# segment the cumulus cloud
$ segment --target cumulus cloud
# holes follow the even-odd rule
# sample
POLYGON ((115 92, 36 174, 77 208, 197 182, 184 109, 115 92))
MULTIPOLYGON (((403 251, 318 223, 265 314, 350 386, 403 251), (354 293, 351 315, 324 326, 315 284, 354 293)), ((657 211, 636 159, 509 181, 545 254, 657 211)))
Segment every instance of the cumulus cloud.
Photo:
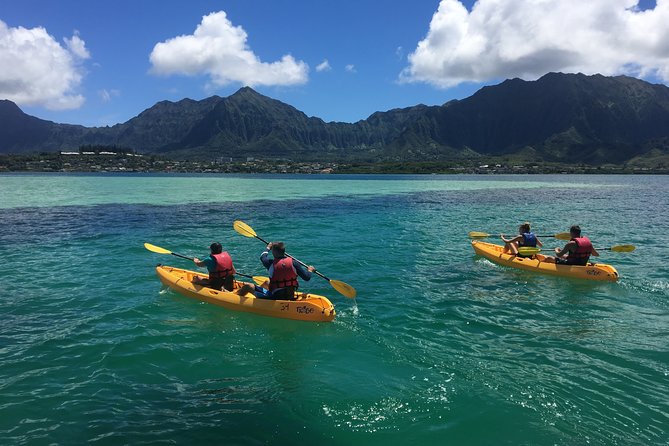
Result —
POLYGON ((271 63, 263 62, 251 51, 247 44, 247 34, 242 27, 233 25, 227 17, 225 12, 221 11, 204 16, 192 35, 181 35, 155 45, 150 55, 153 73, 163 75, 179 74, 186 75, 207 74, 215 87, 236 83, 253 86, 258 85, 293 85, 307 82, 309 69, 307 64, 297 60, 291 55, 285 55, 279 60, 271 63))
POLYGON ((352 73, 356 73, 357 71, 354 65, 353 64, 349 64, 345 66, 346 73, 347 72, 352 73))
POLYGON ((27 29, 22 27, 10 28, 4 22, 0 20, 0 82, 0 98, 12 100, 20 105, 41 106, 55 110, 72 109, 80 107, 84 101, 84 97, 76 92, 83 78, 83 69, 81 61, 90 57, 84 41, 76 33, 69 39, 64 39, 65 47, 59 43, 41 27, 27 29))
POLYGON ((331 69, 331 67, 328 60, 326 59, 318 65, 316 66, 316 70, 317 72, 330 71, 331 69))
POLYGON ((522 0, 518 1, 498 0, 478 0, 469 12, 459 0, 441 0, 437 11, 432 18, 427 35, 408 58, 409 66, 400 73, 400 80, 408 82, 424 82, 446 88, 465 82, 478 82, 517 77, 533 80, 550 71, 594 73, 609 75, 625 74, 641 77, 655 76, 666 82, 669 78, 669 0, 657 0, 655 8, 643 11, 638 8, 638 0, 522 0))

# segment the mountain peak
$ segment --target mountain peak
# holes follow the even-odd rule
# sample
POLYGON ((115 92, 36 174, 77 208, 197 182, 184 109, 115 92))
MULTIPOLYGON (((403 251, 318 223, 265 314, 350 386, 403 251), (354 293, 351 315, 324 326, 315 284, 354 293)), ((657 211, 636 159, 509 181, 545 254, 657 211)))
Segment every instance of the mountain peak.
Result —
POLYGON ((18 107, 19 106, 10 100, 4 99, 0 101, 0 114, 7 114, 22 115, 25 113, 18 107))
POLYGON ((229 97, 240 96, 262 96, 262 95, 249 86, 244 86, 238 90, 233 94, 229 97))
POLYGON ((226 102, 230 104, 240 104, 242 103, 259 105, 262 104, 266 106, 270 104, 275 104, 281 102, 279 101, 259 93, 249 86, 244 86, 228 97, 223 99, 223 102, 226 102))

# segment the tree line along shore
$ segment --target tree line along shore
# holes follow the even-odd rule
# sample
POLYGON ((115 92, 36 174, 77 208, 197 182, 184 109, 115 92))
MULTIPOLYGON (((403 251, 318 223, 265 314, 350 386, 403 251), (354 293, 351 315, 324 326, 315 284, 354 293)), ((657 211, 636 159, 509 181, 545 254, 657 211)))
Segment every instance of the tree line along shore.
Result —
POLYGON ((98 152, 46 152, 34 154, 8 155, 0 155, 0 172, 59 172, 84 173, 88 172, 191 173, 259 173, 312 174, 554 174, 558 173, 579 174, 668 174, 669 169, 662 166, 641 166, 619 165, 592 166, 584 164, 569 164, 542 162, 517 162, 501 159, 483 159, 447 161, 404 162, 400 161, 371 163, 365 162, 331 162, 297 161, 286 159, 257 159, 253 158, 237 159, 226 158, 213 161, 187 160, 173 160, 161 156, 128 152, 96 151, 98 152))

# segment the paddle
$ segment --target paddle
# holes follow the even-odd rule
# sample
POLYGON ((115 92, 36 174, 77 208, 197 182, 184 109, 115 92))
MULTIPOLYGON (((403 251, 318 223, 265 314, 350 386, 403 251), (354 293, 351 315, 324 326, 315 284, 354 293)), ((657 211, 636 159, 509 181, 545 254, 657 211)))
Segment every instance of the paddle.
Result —
MULTIPOLYGON (((613 247, 603 248, 597 248, 598 251, 627 252, 632 252, 637 248, 633 245, 618 245, 613 247)), ((526 256, 537 254, 542 251, 550 251, 550 249, 545 249, 543 250, 537 247, 518 247, 518 253, 522 255, 528 255, 526 256)))
MULTIPOLYGON (((164 248, 148 243, 144 243, 144 247, 148 250, 160 254, 168 254, 185 259, 193 261, 194 257, 190 257, 170 251, 164 248)), ((269 280, 267 277, 261 276, 253 276, 237 272, 236 271, 236 275, 237 275, 253 279, 254 282, 259 286, 269 280)))
MULTIPOLYGON (((331 279, 314 269, 314 273, 328 281, 333 288, 341 294, 348 298, 355 298, 357 292, 353 287, 341 281, 331 279)), ((253 229, 249 225, 237 219, 233 224, 235 231, 246 237, 258 239, 267 245, 268 242, 259 237, 253 229)), ((305 263, 293 257, 286 253, 286 256, 293 259, 305 267, 308 267, 305 263)))
MULTIPOLYGON (((569 232, 562 232, 564 233, 559 233, 551 235, 538 235, 535 237, 550 238, 555 238, 561 240, 570 240, 571 236, 569 232)), ((478 239, 491 237, 492 235, 487 233, 474 231, 472 231, 467 234, 471 238, 478 239)))

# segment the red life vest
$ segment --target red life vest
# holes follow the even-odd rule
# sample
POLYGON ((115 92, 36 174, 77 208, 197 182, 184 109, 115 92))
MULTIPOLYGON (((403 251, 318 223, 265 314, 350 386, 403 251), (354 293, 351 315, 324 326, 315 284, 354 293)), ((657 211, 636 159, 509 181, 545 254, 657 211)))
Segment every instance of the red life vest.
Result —
POLYGON ((576 264, 586 264, 592 252, 593 247, 591 241, 586 237, 579 237, 570 239, 575 242, 578 248, 574 251, 570 251, 568 254, 567 260, 575 263, 576 264))
POLYGON ((285 256, 284 258, 274 259, 270 272, 270 291, 280 288, 291 287, 297 290, 298 286, 297 273, 293 265, 293 259, 285 256))
POLYGON ((210 254, 216 263, 216 270, 212 272, 210 270, 209 275, 210 279, 213 278, 224 278, 232 275, 236 272, 234 268, 232 260, 230 256, 227 252, 223 252, 218 254, 210 254))

